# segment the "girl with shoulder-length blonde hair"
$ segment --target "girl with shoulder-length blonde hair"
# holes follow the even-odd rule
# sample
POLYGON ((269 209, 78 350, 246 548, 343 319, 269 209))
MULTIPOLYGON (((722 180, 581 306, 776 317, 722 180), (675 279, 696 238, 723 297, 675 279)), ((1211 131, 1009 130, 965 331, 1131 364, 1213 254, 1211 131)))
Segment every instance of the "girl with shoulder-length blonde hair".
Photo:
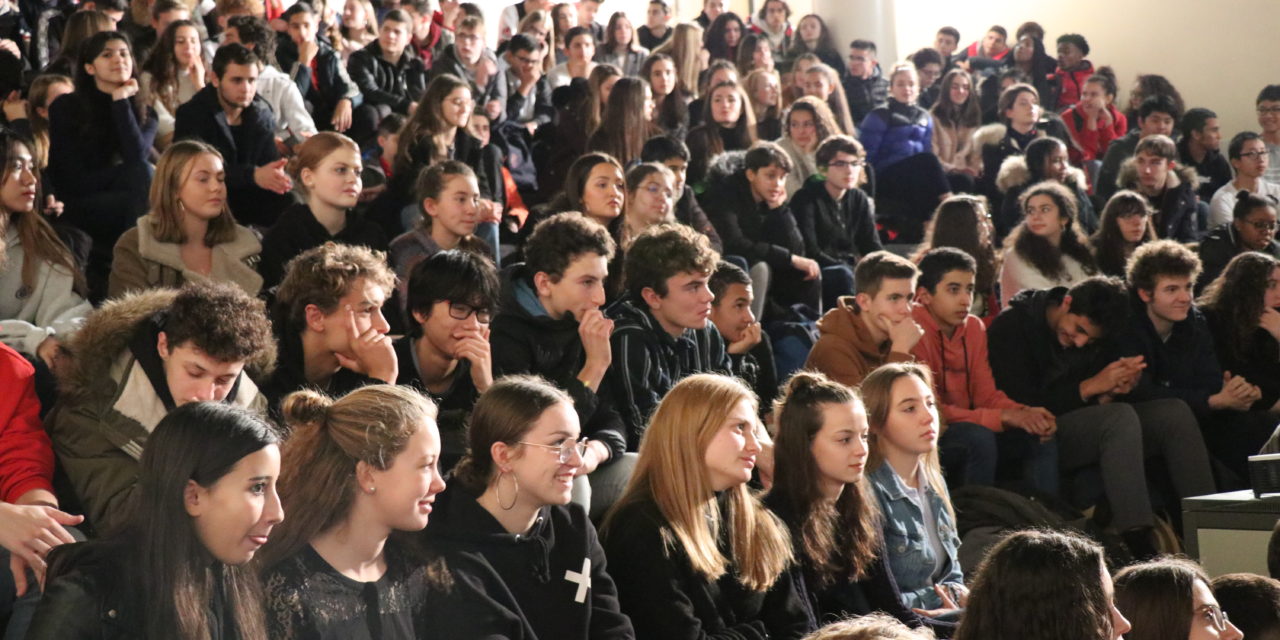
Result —
POLYGON ((475 401, 467 429, 467 453, 455 468, 449 488, 440 495, 435 513, 423 540, 446 561, 456 577, 485 586, 484 606, 497 610, 476 616, 452 615, 441 623, 445 628, 439 637, 456 638, 486 637, 635 639, 631 623, 620 611, 614 583, 607 570, 606 557, 585 509, 571 502, 575 477, 586 473, 586 457, 593 444, 583 437, 571 396, 544 379, 527 375, 510 375, 495 382, 475 401))
POLYGON ((424 611, 430 587, 445 587, 448 578, 437 560, 416 557, 412 540, 403 536, 426 527, 436 495, 446 487, 438 467, 441 439, 436 424, 437 408, 432 401, 409 387, 371 384, 334 399, 312 390, 296 391, 284 399, 281 412, 292 433, 281 451, 282 473, 278 487, 283 507, 290 516, 260 553, 267 593, 268 624, 272 637, 329 637, 338 629, 363 629, 371 612, 366 593, 375 592, 385 637, 408 638, 426 630, 424 611))
POLYGON ((942 426, 934 397, 932 375, 927 367, 914 363, 889 363, 875 370, 862 381, 860 392, 866 407, 870 432, 870 448, 867 463, 868 476, 883 516, 882 525, 887 560, 901 591, 904 603, 929 617, 950 616, 963 605, 967 596, 958 559, 959 542, 954 513, 939 461, 938 438, 942 426))
POLYGON ((754 393, 738 379, 712 374, 697 374, 683 379, 668 392, 653 415, 640 448, 638 463, 626 490, 604 522, 602 535, 623 610, 631 617, 639 637, 687 637, 689 629, 699 628, 709 636, 742 634, 746 637, 798 638, 810 629, 809 614, 787 571, 792 559, 791 541, 785 526, 759 502, 747 485, 764 444, 754 393))
POLYGON ((654 49, 653 53, 669 54, 675 63, 676 75, 680 86, 693 97, 697 97, 699 75, 707 64, 705 51, 702 47, 703 29, 695 23, 682 23, 675 26, 672 37, 666 42, 654 49))
POLYGON ((923 620, 905 607, 884 561, 878 508, 864 471, 869 450, 867 411, 856 391, 817 372, 801 371, 790 377, 774 407, 777 429, 774 483, 764 503, 789 526, 800 571, 816 619, 826 620, 868 615, 874 610, 885 610, 900 621, 919 628, 923 620))
POLYGON ((251 230, 237 224, 227 204, 227 190, 223 158, 217 149, 203 141, 183 140, 169 146, 159 160, 150 189, 150 211, 137 225, 125 232, 116 244, 107 295, 115 297, 130 291, 161 287, 178 287, 190 280, 210 280, 234 283, 251 295, 257 295, 264 283, 256 268, 262 246, 251 230))

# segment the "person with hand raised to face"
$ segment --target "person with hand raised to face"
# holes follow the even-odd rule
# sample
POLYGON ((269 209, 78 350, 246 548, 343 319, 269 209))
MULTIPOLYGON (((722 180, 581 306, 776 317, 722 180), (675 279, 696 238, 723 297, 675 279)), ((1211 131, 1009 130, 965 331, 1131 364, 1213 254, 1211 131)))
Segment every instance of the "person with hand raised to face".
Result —
POLYGON ((75 91, 53 101, 49 108, 49 175, 66 205, 61 220, 88 234, 93 241, 86 270, 91 300, 99 300, 105 296, 114 244, 122 233, 135 224, 137 218, 146 213, 151 174, 147 163, 157 127, 155 112, 138 98, 139 88, 128 38, 120 32, 104 31, 94 35, 82 46, 75 72, 75 91))
MULTIPOLYGON (((314 121, 324 128, 342 133, 347 132, 353 126, 353 109, 362 99, 359 89, 349 76, 340 53, 317 36, 320 17, 307 2, 299 2, 290 7, 281 17, 288 23, 287 38, 280 39, 276 54, 280 67, 295 84, 303 97, 309 103, 314 121)), ((350 135, 367 135, 370 131, 357 131, 350 135)))
POLYGON ((753 393, 739 379, 700 373, 681 380, 665 395, 653 416, 641 446, 640 461, 627 491, 606 518, 601 531, 612 574, 616 579, 623 612, 631 616, 639 638, 769 638, 797 640, 815 626, 794 575, 792 544, 785 524, 763 506, 748 486, 768 444, 753 393))
POLYGON ((284 210, 279 219, 263 237, 263 257, 260 267, 266 289, 280 283, 285 274, 287 264, 297 255, 327 242, 333 242, 382 251, 387 250, 387 240, 380 226, 368 220, 353 210, 358 203, 362 187, 362 161, 357 144, 346 136, 333 132, 321 132, 310 138, 300 146, 289 167, 298 190, 305 200, 284 210))
POLYGON ((173 140, 175 116, 178 106, 191 99, 206 83, 206 68, 202 54, 201 39, 195 23, 189 20, 176 20, 168 25, 160 36, 153 54, 144 63, 140 83, 144 102, 156 110, 158 121, 156 144, 161 150, 173 140))
POLYGON ((501 301, 492 322, 490 338, 494 377, 525 373, 544 377, 569 394, 587 440, 578 485, 582 497, 589 473, 593 496, 602 496, 593 512, 600 514, 625 483, 635 456, 624 456, 627 446, 625 427, 613 403, 612 378, 606 376, 613 361, 610 339, 615 323, 602 314, 609 263, 617 245, 605 227, 578 212, 565 212, 538 223, 524 245, 524 263, 513 264, 503 270, 501 301))
POLYGON ((49 583, 27 636, 38 640, 202 637, 265 640, 268 636, 259 579, 249 563, 285 516, 275 489, 280 470, 279 434, 254 412, 214 402, 184 404, 168 414, 155 428, 142 455, 137 477, 138 490, 126 520, 103 539, 61 547, 53 554, 49 583))
POLYGON ((819 371, 836 381, 851 386, 856 386, 875 368, 889 362, 904 362, 913 360, 912 351, 925 332, 912 318, 912 303, 918 271, 914 263, 886 251, 877 251, 863 257, 856 266, 854 273, 856 296, 842 296, 837 307, 827 312, 818 323, 820 337, 811 351, 804 367, 819 371))
POLYGON ((278 287, 271 312, 280 352, 280 363, 264 390, 274 412, 288 393, 305 388, 313 388, 336 396, 367 384, 396 383, 399 368, 382 307, 394 288, 395 276, 386 265, 385 254, 362 247, 327 242, 303 253, 289 262, 287 274, 278 287))
POLYGON ((395 341, 397 361, 401 363, 397 384, 413 387, 430 396, 440 407, 439 423, 442 437, 442 469, 448 471, 464 452, 465 422, 478 396, 490 387, 494 381, 489 329, 499 292, 498 274, 492 263, 477 253, 447 249, 419 262, 412 270, 409 280, 407 305, 411 321, 409 334, 395 341))
POLYGON ((814 617, 821 620, 866 616, 874 611, 888 611, 896 620, 917 628, 929 623, 944 638, 954 629, 950 623, 921 618, 904 605, 901 593, 888 568, 884 541, 876 525, 880 513, 864 471, 870 450, 867 410, 857 392, 816 372, 798 372, 788 381, 774 411, 777 421, 776 471, 773 485, 763 502, 788 525, 799 570, 814 617))
POLYGON ((446 486, 437 464, 442 450, 434 403, 412 389, 401 386, 371 384, 334 399, 306 389, 286 397, 281 414, 292 433, 281 454, 283 470, 279 483, 280 500, 290 516, 259 555, 266 591, 267 622, 272 637, 329 639, 372 638, 407 640, 425 635, 442 615, 429 615, 447 578, 442 564, 416 547, 410 533, 421 531, 428 523, 436 497, 446 486))
POLYGON ((468 606, 483 609, 480 615, 447 615, 440 621, 444 638, 519 637, 534 639, 588 638, 606 640, 622 640, 636 638, 631 622, 620 612, 615 585, 607 570, 605 554, 584 508, 571 503, 574 478, 583 473, 583 456, 586 449, 571 396, 543 379, 525 374, 502 378, 481 395, 474 408, 467 431, 468 452, 453 473, 449 488, 438 497, 436 510, 422 538, 459 579, 479 585, 482 593, 469 599, 468 606))

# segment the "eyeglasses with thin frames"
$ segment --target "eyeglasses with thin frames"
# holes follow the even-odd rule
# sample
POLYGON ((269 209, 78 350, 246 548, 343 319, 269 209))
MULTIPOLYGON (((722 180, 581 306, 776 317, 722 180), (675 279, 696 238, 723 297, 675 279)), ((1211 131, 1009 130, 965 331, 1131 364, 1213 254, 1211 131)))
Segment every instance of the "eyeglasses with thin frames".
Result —
POLYGON ((1219 605, 1211 603, 1203 605, 1200 609, 1201 611, 1219 633, 1227 630, 1230 623, 1227 612, 1223 611, 1219 605))
POLYGON ((576 451, 580 460, 586 453, 588 437, 584 437, 576 441, 572 440, 567 440, 562 444, 558 446, 554 445, 547 445, 523 441, 516 441, 520 444, 554 450, 558 455, 558 463, 563 464, 568 462, 572 456, 573 452, 576 451))

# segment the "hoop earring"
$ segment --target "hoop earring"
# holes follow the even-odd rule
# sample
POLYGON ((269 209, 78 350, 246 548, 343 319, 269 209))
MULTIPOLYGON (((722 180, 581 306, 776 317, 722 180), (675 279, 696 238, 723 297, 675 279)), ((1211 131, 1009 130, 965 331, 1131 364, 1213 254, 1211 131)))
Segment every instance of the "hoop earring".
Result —
POLYGON ((498 497, 499 507, 505 511, 511 510, 515 505, 518 499, 519 491, 518 481, 512 473, 504 471, 500 475, 498 479, 498 484, 495 490, 495 496, 498 497), (501 491, 501 484, 503 476, 510 476, 514 490, 512 499, 510 505, 504 505, 500 495, 501 491))

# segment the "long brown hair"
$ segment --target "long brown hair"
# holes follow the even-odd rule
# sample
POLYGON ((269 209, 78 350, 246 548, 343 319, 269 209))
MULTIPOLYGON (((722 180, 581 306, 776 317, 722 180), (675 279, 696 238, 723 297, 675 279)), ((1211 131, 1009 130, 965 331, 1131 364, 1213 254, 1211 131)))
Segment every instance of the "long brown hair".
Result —
POLYGON ((744 399, 752 405, 751 415, 756 415, 755 394, 737 379, 711 374, 697 374, 682 379, 665 396, 654 413, 641 444, 638 461, 627 488, 603 523, 602 534, 607 536, 616 516, 627 504, 652 501, 664 518, 663 536, 671 546, 683 552, 694 571, 710 582, 722 577, 731 563, 743 585, 753 591, 765 591, 780 578, 794 556, 786 527, 753 496, 745 483, 725 490, 728 513, 721 513, 704 458, 708 445, 722 427, 727 414, 744 399), (720 526, 727 525, 731 559, 726 557, 719 549, 720 526))
POLYGON ((790 116, 797 111, 803 111, 809 113, 814 121, 816 132, 815 150, 823 142, 833 135, 841 135, 842 133, 828 105, 823 101, 813 96, 803 96, 791 103, 783 113, 781 120, 784 137, 791 138, 790 127, 790 116))
POLYGON ((930 111, 939 125, 970 128, 975 128, 981 124, 981 111, 978 94, 971 76, 964 69, 953 69, 944 75, 941 81, 937 100, 930 111), (950 96, 951 87, 961 75, 970 79, 970 95, 964 104, 957 105, 951 101, 950 96))
POLYGON ((800 371, 791 377, 774 406, 777 423, 774 483, 771 490, 785 496, 798 520, 798 548, 805 554, 821 585, 829 585, 839 577, 853 581, 863 578, 879 550, 878 512, 865 478, 846 486, 834 503, 826 501, 822 495, 818 470, 812 455, 813 440, 823 426, 823 406, 829 404, 861 404, 861 400, 853 390, 816 372, 800 371))
POLYGON ((1194 590, 1197 580, 1212 591, 1212 583, 1204 569, 1193 561, 1185 558, 1167 557, 1125 567, 1115 575, 1116 606, 1134 627, 1125 636, 1130 640, 1163 640, 1171 638, 1186 638, 1190 635, 1193 616, 1197 614, 1194 604, 1194 590))
MULTIPOLYGON (((150 189, 150 210, 146 216, 152 235, 161 242, 182 244, 188 240, 181 221, 186 214, 180 199, 181 190, 191 174, 194 160, 203 155, 211 155, 222 161, 222 156, 216 148, 204 142, 196 140, 182 140, 170 145, 160 157, 150 189)), ((203 242, 208 247, 232 241, 236 234, 236 222, 225 200, 218 216, 209 222, 203 242)))
POLYGON ((51 88, 56 85, 63 84, 74 88, 73 79, 69 76, 58 74, 43 74, 38 76, 32 81, 29 89, 28 98, 31 108, 29 112, 29 118, 35 148, 31 150, 41 170, 48 167, 49 133, 50 122, 47 117, 40 114, 39 110, 44 109, 46 114, 49 106, 48 94, 51 88))
POLYGON ((651 137, 660 133, 656 125, 644 118, 645 95, 648 90, 648 81, 633 77, 623 77, 616 82, 611 91, 602 120, 590 139, 589 149, 606 153, 616 158, 625 166, 639 159, 643 145, 651 137))
POLYGON ((414 164, 411 153, 418 142, 426 138, 445 133, 449 126, 443 115, 443 102, 454 91, 460 88, 470 89, 470 84, 453 74, 443 73, 432 79, 424 92, 419 106, 406 122, 400 132, 397 152, 394 162, 394 173, 411 172, 414 164))
POLYGON ((1058 279, 1065 275, 1063 256, 1070 256, 1080 263, 1086 273, 1092 275, 1097 271, 1093 256, 1083 235, 1077 225, 1077 207, 1074 195, 1061 184, 1053 181, 1045 181, 1031 186, 1019 198, 1019 210, 1023 212, 1032 197, 1043 195, 1053 200, 1059 211, 1059 219, 1066 219, 1058 247, 1046 239, 1029 231, 1024 220, 1007 237, 1004 244, 1006 251, 1011 250, 1045 276, 1051 279, 1058 279))
POLYGON ((1100 270, 1107 275, 1123 277, 1125 272, 1125 264, 1133 248, 1125 238, 1118 225, 1119 218, 1137 213, 1143 213, 1148 217, 1142 240, 1138 244, 1154 241, 1157 237, 1151 218, 1153 212, 1146 198, 1137 191, 1129 190, 1121 190, 1113 194, 1104 207, 1098 229, 1090 239, 1096 262, 1100 270))
POLYGON ((615 11, 610 17, 607 23, 604 42, 601 46, 604 51, 610 55, 616 55, 618 52, 616 50, 620 43, 616 40, 616 29, 619 22, 625 19, 632 28, 632 37, 626 48, 626 52, 636 52, 640 50, 638 33, 634 26, 625 12, 619 11, 615 11))
POLYGON ((990 217, 985 197, 963 194, 950 197, 940 203, 926 229, 924 240, 917 251, 912 257, 912 261, 918 263, 929 250, 941 247, 952 247, 968 253, 977 263, 977 272, 975 278, 975 288, 979 293, 988 294, 994 290, 999 264, 990 229, 990 217), (989 230, 985 243, 979 230, 985 224, 989 230))
MULTIPOLYGON (((0 267, 4 267, 7 260, 4 238, 10 225, 15 226, 19 240, 22 244, 24 259, 21 269, 22 292, 30 295, 38 284, 39 271, 42 264, 65 270, 73 279, 73 290, 83 295, 87 290, 85 280, 70 251, 50 224, 38 210, 43 198, 38 184, 35 205, 31 211, 19 212, 0 210, 0 267)), ((4 168, 0 174, 0 184, 14 177, 13 158, 17 145, 23 145, 34 155, 33 142, 8 128, 0 128, 0 151, 4 168)), ((37 168, 33 172, 38 181, 41 173, 37 168)))
POLYGON ((606 105, 601 103, 600 99, 601 93, 601 87, 608 78, 617 77, 622 78, 623 74, 619 68, 610 64, 597 64, 588 75, 588 90, 583 121, 586 131, 593 132, 600 126, 606 105))
POLYGON ((151 75, 148 85, 143 88, 149 96, 157 99, 171 113, 175 113, 180 104, 177 95, 179 83, 179 71, 174 52, 178 29, 186 27, 196 29, 196 23, 190 20, 176 20, 168 25, 157 41, 150 55, 142 66, 144 71, 151 75))
POLYGON ((698 76, 702 70, 699 56, 703 35, 703 29, 697 23, 682 23, 675 26, 672 37, 666 42, 654 49, 653 53, 660 53, 670 55, 674 62, 679 86, 690 95, 696 97, 699 91, 698 76))
POLYGON ((858 133, 852 119, 852 115, 848 105, 848 99, 839 75, 833 68, 821 62, 817 62, 808 68, 805 74, 818 73, 824 74, 832 88, 832 93, 827 99, 827 103, 844 134, 855 137, 858 133))
POLYGON ((267 568, 292 555, 316 537, 338 525, 349 516, 357 492, 356 467, 360 461, 375 469, 386 470, 420 428, 436 420, 437 408, 431 400, 408 387, 381 384, 361 387, 336 400, 312 390, 295 391, 283 400, 281 410, 284 423, 292 432, 282 451, 278 491, 288 517, 276 530, 258 556, 261 566, 267 568))
POLYGON ((1225 351, 1239 360, 1246 360, 1256 349, 1255 339, 1259 321, 1264 310, 1264 296, 1273 271, 1280 263, 1270 255, 1259 252, 1245 252, 1235 256, 1216 279, 1209 284, 1198 301, 1202 308, 1212 311, 1220 323, 1229 332, 1227 337, 1217 336, 1215 341, 1220 353, 1225 351))

